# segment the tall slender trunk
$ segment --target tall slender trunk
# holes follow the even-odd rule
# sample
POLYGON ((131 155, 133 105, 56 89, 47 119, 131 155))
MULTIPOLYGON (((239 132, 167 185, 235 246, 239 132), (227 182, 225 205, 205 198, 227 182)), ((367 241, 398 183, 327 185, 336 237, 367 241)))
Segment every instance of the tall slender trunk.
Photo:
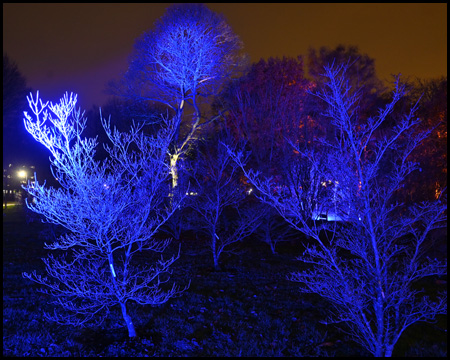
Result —
POLYGON ((125 303, 120 303, 122 312, 123 318, 126 324, 130 338, 136 337, 136 333, 131 317, 128 315, 125 303))
MULTIPOLYGON (((129 335, 130 339, 132 337, 136 337, 136 334, 134 326, 130 316, 127 313, 126 305, 125 302, 121 302, 121 300, 119 300, 121 307, 122 315, 128 330, 129 335)), ((108 255, 108 260, 109 262, 112 279, 117 296, 120 296, 120 291, 119 286, 116 279, 116 274, 114 268, 114 260, 111 252, 108 255)), ((127 272, 126 267, 125 267, 124 271, 127 272)), ((111 251, 111 248, 108 249, 111 251)))
POLYGON ((218 259, 218 255, 214 253, 214 269, 217 271, 221 270, 220 269, 219 261, 218 259))
POLYGON ((177 166, 178 154, 174 154, 170 156, 170 169, 172 177, 172 195, 174 191, 174 190, 178 184, 178 171, 177 166))
POLYGON ((220 270, 219 259, 219 255, 217 252, 217 247, 216 238, 217 236, 214 229, 213 235, 212 238, 212 248, 214 264, 214 267, 216 271, 220 270))
POLYGON ((272 253, 272 254, 276 254, 275 247, 276 246, 275 242, 272 238, 270 231, 270 225, 269 220, 267 217, 266 220, 264 224, 264 230, 265 242, 270 246, 272 253))

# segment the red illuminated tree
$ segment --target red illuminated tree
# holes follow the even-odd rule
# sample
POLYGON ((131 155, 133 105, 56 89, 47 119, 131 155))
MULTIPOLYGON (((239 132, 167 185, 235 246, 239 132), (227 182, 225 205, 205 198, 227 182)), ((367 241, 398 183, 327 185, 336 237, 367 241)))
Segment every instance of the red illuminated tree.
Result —
POLYGON ((408 191, 404 199, 406 201, 418 201, 431 200, 437 198, 442 190, 447 187, 447 77, 437 78, 438 79, 418 80, 411 84, 411 94, 408 98, 408 101, 420 101, 420 106, 418 109, 417 114, 421 121, 419 128, 420 131, 432 130, 430 134, 414 151, 411 155, 414 160, 421 164, 421 170, 413 179, 409 179, 407 187, 408 191))
MULTIPOLYGON (((224 107, 228 109, 226 116, 226 126, 233 135, 235 139, 246 142, 246 149, 251 151, 248 162, 266 176, 273 176, 279 186, 286 186, 287 179, 310 191, 316 187, 314 169, 310 168, 307 162, 299 163, 295 173, 286 171, 298 155, 289 143, 290 139, 302 149, 311 149, 315 138, 325 132, 323 124, 316 121, 309 115, 313 113, 312 104, 307 93, 308 89, 312 89, 314 85, 304 77, 303 61, 300 56, 296 58, 271 58, 267 61, 261 60, 253 65, 245 76, 233 81, 223 93, 219 100, 225 103, 224 107)), ((269 244, 273 253, 277 242, 285 238, 288 230, 284 231, 287 226, 274 218, 272 209, 265 209, 264 213, 263 227, 258 230, 258 234, 263 241, 269 244)))
POLYGON ((287 142, 286 138, 296 138, 302 146, 309 146, 315 134, 320 133, 320 125, 314 123, 307 114, 306 91, 312 88, 312 84, 304 78, 303 61, 301 57, 295 58, 270 58, 267 62, 263 59, 253 65, 246 75, 232 82, 223 94, 221 99, 228 110, 226 117, 226 124, 236 139, 247 141, 247 148, 252 151, 251 160, 260 169, 272 175, 278 175, 286 159, 285 154, 287 142))

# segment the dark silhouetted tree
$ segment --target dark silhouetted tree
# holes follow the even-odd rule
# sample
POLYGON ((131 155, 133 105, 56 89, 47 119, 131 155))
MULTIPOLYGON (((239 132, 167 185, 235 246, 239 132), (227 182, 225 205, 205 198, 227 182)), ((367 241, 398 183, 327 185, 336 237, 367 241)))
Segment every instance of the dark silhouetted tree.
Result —
POLYGON ((259 227, 254 232, 256 236, 270 247, 272 254, 276 254, 277 253, 276 249, 278 244, 282 242, 293 242, 297 238, 296 234, 290 226, 278 213, 272 206, 263 203, 264 206, 254 209, 254 211, 259 211, 261 218, 259 227))
POLYGON ((425 248, 431 230, 446 226, 446 202, 443 194, 435 201, 406 205, 395 201, 395 193, 403 186, 405 179, 418 169, 418 165, 408 159, 411 153, 430 132, 414 132, 420 121, 415 116, 416 104, 388 131, 379 131, 382 124, 392 116, 395 105, 405 93, 405 87, 397 80, 391 101, 363 124, 358 117, 358 96, 345 77, 347 65, 326 67, 324 72, 327 78, 326 88, 315 94, 328 105, 326 114, 336 128, 336 137, 322 140, 323 149, 318 153, 314 151, 304 151, 293 142, 293 147, 300 157, 289 166, 294 174, 302 158, 308 159, 321 177, 322 184, 312 203, 310 193, 292 181, 281 187, 271 179, 264 178, 256 171, 246 169, 243 153, 230 151, 250 181, 258 190, 256 194, 263 201, 272 205, 291 225, 310 239, 300 260, 312 266, 308 269, 292 274, 290 279, 302 284, 301 291, 321 295, 334 306, 327 323, 346 323, 342 327, 354 340, 376 356, 391 356, 395 345, 406 329, 413 324, 422 321, 433 321, 438 314, 446 314, 446 293, 435 294, 431 297, 422 290, 419 281, 429 277, 446 275, 446 263, 426 256, 425 248), (333 212, 335 221, 319 221, 317 214, 324 211, 333 212), (401 138, 408 134, 408 142, 401 138))
POLYGON ((232 159, 222 141, 230 143, 230 139, 222 138, 222 140, 206 146, 207 152, 200 154, 191 172, 193 180, 192 188, 196 196, 190 196, 187 205, 196 211, 200 217, 196 227, 196 231, 203 231, 207 236, 207 242, 213 256, 215 270, 221 269, 219 261, 221 254, 229 250, 231 245, 242 240, 253 233, 260 224, 261 212, 246 204, 246 186, 239 181, 239 167, 232 159))
MULTIPOLYGON (((306 92, 315 86, 304 77, 304 70, 302 57, 293 58, 271 58, 267 61, 262 59, 257 63, 253 64, 246 75, 231 82, 225 89, 218 100, 224 103, 223 107, 229 109, 225 117, 227 127, 237 141, 246 141, 246 149, 251 151, 248 162, 253 167, 258 169, 265 176, 272 176, 280 186, 286 178, 294 176, 293 172, 285 172, 289 165, 297 155, 287 139, 291 139, 305 151, 313 146, 315 137, 324 135, 325 129, 323 123, 314 120, 309 114, 313 112, 310 108, 313 103, 306 92)), ((289 232, 289 226, 274 217, 273 210, 265 208, 263 225, 258 231, 260 238, 269 245, 274 253, 276 243, 284 239, 289 232)), ((302 184, 303 189, 314 188, 310 169, 305 161, 297 170, 296 179, 291 178, 291 181, 304 180, 302 184)))
POLYGON ((411 85, 411 93, 407 100, 414 102, 420 100, 420 105, 417 111, 417 115, 421 120, 418 131, 432 130, 429 136, 421 143, 417 147, 411 155, 415 162, 420 163, 421 171, 415 175, 414 179, 408 179, 408 184, 405 188, 408 192, 408 197, 404 201, 418 201, 431 200, 437 198, 442 190, 447 187, 447 80, 446 76, 441 78, 425 80, 418 80, 411 85))
POLYGON ((3 58, 3 122, 4 129, 12 126, 13 123, 21 123, 22 117, 22 109, 26 104, 26 96, 28 92, 26 81, 25 77, 21 73, 16 63, 10 59, 8 55, 4 53, 3 58))
MULTIPOLYGON (((28 98, 32 116, 25 112, 25 126, 28 132, 51 152, 52 171, 61 186, 58 190, 37 182, 28 184, 24 189, 35 199, 27 204, 29 209, 44 216, 48 222, 63 226, 68 232, 60 237, 52 244, 46 244, 47 249, 63 251, 64 255, 59 259, 50 255, 45 261, 47 276, 43 277, 35 272, 23 276, 45 286, 40 291, 55 297, 55 303, 64 310, 44 315, 47 319, 71 326, 82 326, 94 323, 100 324, 112 309, 120 308, 130 338, 137 335, 127 307, 129 303, 160 305, 180 291, 174 286, 163 289, 161 285, 169 280, 170 266, 177 258, 149 260, 147 265, 139 266, 133 259, 136 253, 146 250, 162 252, 169 242, 154 239, 154 235, 173 213, 165 202, 169 189, 167 181, 170 176, 170 168, 166 161, 168 148, 175 131, 174 124, 164 120, 166 127, 152 137, 143 136, 140 127, 132 127, 128 133, 121 133, 117 129, 111 130, 109 121, 102 119, 103 126, 112 144, 106 147, 110 158, 103 161, 93 160, 98 140, 91 138, 82 139, 81 135, 86 125, 86 118, 75 109, 77 97, 66 93, 59 104, 45 103, 37 96, 28 98)), ((175 205, 179 205, 179 200, 172 199, 175 205)))
POLYGON ((19 161, 23 162, 25 157, 24 150, 27 138, 27 134, 23 126, 22 115, 23 108, 27 106, 26 99, 26 95, 31 91, 27 88, 26 79, 21 73, 16 63, 5 53, 3 56, 3 163, 7 164, 19 161))

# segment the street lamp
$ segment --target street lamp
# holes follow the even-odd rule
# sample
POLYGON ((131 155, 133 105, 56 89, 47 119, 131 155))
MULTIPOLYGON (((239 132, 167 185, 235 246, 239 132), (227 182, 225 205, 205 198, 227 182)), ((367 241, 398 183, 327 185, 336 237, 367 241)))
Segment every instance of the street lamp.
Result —
POLYGON ((18 174, 19 178, 25 178, 25 182, 27 182, 27 172, 24 170, 20 170, 19 172, 18 170, 18 174))

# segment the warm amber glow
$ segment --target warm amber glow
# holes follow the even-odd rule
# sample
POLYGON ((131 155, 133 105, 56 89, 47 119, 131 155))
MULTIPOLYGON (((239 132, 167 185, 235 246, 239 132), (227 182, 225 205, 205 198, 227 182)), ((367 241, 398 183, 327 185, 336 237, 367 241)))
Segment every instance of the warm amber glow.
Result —
POLYGON ((26 178, 27 176, 27 174, 25 170, 22 170, 18 171, 18 176, 21 178, 26 178))

